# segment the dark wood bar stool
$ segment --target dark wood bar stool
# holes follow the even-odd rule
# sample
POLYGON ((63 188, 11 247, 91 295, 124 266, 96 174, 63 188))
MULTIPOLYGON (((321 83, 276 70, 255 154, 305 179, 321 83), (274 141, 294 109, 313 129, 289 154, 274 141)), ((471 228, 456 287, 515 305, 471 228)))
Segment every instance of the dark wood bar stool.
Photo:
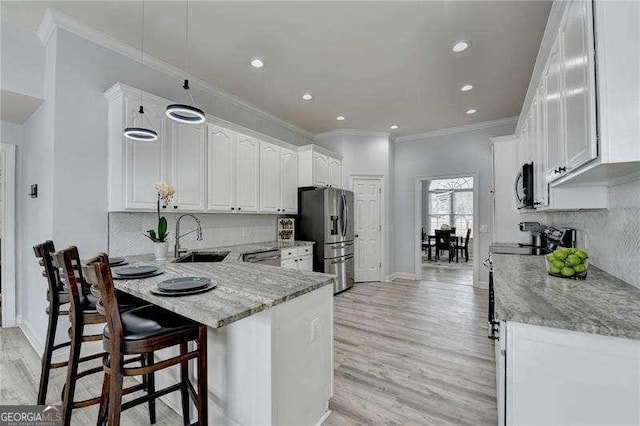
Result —
POLYGON ((152 401, 161 396, 180 390, 181 394, 184 425, 190 424, 189 403, 190 398, 197 407, 198 414, 197 425, 206 425, 208 416, 207 401, 207 327, 153 305, 126 311, 119 311, 109 263, 103 261, 84 267, 84 275, 88 282, 99 289, 100 299, 97 305, 98 310, 105 315, 107 322, 104 332, 103 344, 108 353, 103 362, 105 372, 102 397, 99 413, 99 423, 107 422, 111 426, 119 425, 122 411, 140 404, 152 401), (147 376, 147 395, 122 403, 124 376, 147 376), (180 379, 178 383, 156 391, 154 386, 153 372, 180 364, 180 379), (154 351, 172 347, 179 345, 180 352, 178 356, 155 363, 153 356, 154 351), (188 370, 189 362, 192 358, 197 360, 197 392, 189 379, 188 370), (124 357, 129 355, 143 356, 146 361, 143 367, 128 367, 124 357), (194 350, 189 350, 188 343, 194 341, 198 347, 194 350))

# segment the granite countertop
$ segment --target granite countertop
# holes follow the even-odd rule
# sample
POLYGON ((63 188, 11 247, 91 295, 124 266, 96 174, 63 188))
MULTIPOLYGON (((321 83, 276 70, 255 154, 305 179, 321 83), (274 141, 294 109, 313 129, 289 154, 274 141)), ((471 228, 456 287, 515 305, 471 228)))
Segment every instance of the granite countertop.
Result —
POLYGON ((152 264, 160 265, 165 270, 163 274, 145 279, 115 280, 115 288, 213 328, 219 328, 327 285, 333 285, 334 279, 333 275, 242 262, 238 260, 242 254, 271 249, 314 244, 306 242, 298 242, 283 246, 276 242, 193 250, 198 252, 215 251, 231 251, 223 262, 203 263, 173 263, 173 258, 163 261, 155 261, 153 254, 126 256, 129 265, 152 264), (151 294, 151 288, 161 281, 182 276, 205 276, 217 283, 217 288, 204 293, 177 297, 164 297, 151 294))
POLYGON ((589 267, 586 281, 573 280, 554 277, 547 274, 544 256, 527 256, 492 254, 496 319, 618 337, 640 340, 640 290, 591 265, 589 267))
POLYGON ((242 256, 245 254, 280 249, 313 245, 316 243, 312 241, 302 241, 286 242, 270 241, 268 242, 253 243, 247 244, 226 246, 204 249, 195 249, 189 251, 204 252, 210 251, 217 252, 222 252, 229 251, 229 253, 223 262, 242 260, 242 256))

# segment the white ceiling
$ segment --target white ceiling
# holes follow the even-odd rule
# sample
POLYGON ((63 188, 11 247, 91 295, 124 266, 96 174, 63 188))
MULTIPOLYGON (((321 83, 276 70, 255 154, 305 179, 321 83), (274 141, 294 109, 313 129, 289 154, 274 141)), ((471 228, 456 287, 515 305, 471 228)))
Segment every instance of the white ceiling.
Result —
MULTIPOLYGON (((299 127, 315 133, 341 128, 387 131, 392 123, 401 125, 395 134, 404 135, 498 119, 518 115, 526 92, 551 3, 546 1, 335 2, 204 2, 191 2, 191 73, 299 127), (472 40, 468 51, 454 55, 450 47, 460 39, 472 40), (257 71, 249 65, 250 59, 257 56, 265 61, 265 67, 257 71), (468 82, 477 86, 472 92, 462 93, 459 88, 468 82), (314 95, 313 101, 305 102, 300 97, 307 91, 314 95), (479 111, 470 117, 464 113, 473 107, 479 111), (344 115, 347 119, 338 123, 336 115, 344 115)), ((18 2, 2 1, 2 19, 32 30, 37 29, 46 8, 50 7, 137 48, 140 42, 140 3, 127 1, 95 2, 64 1, 18 2)), ((185 2, 146 1, 146 52, 175 66, 184 67, 185 2)))

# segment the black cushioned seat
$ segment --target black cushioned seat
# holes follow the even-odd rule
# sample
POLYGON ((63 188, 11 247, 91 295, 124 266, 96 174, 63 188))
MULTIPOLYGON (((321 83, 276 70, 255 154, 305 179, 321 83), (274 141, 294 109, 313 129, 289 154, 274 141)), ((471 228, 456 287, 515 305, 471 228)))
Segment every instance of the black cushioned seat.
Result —
MULTIPOLYGON (((120 313, 124 340, 129 341, 141 340, 173 332, 183 331, 183 330, 197 326, 194 322, 183 317, 155 306, 149 305, 120 313)), ((109 328, 105 325, 104 332, 104 336, 109 339, 109 328)))

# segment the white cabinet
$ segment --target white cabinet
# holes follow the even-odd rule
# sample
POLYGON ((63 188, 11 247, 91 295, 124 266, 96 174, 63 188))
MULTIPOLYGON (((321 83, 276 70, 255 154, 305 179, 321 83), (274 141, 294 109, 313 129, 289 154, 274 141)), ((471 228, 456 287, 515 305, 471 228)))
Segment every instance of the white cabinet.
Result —
POLYGON ((297 214, 298 210, 298 155, 295 151, 282 147, 281 146, 280 153, 281 183, 280 188, 281 193, 280 200, 280 208, 284 213, 293 214, 297 214))
POLYGON ((328 157, 328 167, 329 173, 328 186, 333 187, 342 188, 342 161, 336 158, 328 157))
POLYGON ((563 165, 568 172, 577 168, 597 157, 596 117, 595 112, 595 80, 591 4, 586 1, 572 1, 569 5, 561 25, 562 49, 564 84, 563 95, 566 127, 565 136, 563 165))
POLYGON ((169 126, 171 137, 170 180, 170 184, 175 187, 176 194, 172 204, 172 210, 181 210, 202 211, 206 209, 207 157, 207 137, 205 124, 198 125, 170 122, 169 126))
POLYGON ((511 322, 501 323, 499 340, 507 342, 496 348, 496 362, 499 410, 502 402, 506 402, 506 425, 581 424, 640 424, 640 342, 635 340, 511 322))
POLYGON ((242 135, 237 135, 236 152, 236 162, 237 166, 236 177, 237 186, 236 204, 238 211, 247 212, 258 212, 259 206, 259 185, 260 179, 259 170, 260 142, 254 138, 242 135))
MULTIPOLYGON (((550 14, 527 97, 520 117, 516 134, 524 145, 535 145, 536 189, 544 188, 542 194, 549 196, 549 200, 536 196, 539 206, 548 210, 560 208, 553 203, 555 187, 605 187, 629 178, 640 169, 640 95, 640 2, 618 2, 570 0, 565 2, 554 2, 550 14), (538 135, 532 132, 530 123, 537 98, 540 125, 538 135), (546 193, 544 183, 537 180, 544 178, 549 185, 546 193)), ((579 203, 572 208, 606 208, 608 203, 591 203, 583 204, 579 203)), ((591 201, 590 197, 586 195, 581 199, 591 201)))
POLYGON ((330 187, 342 188, 342 161, 341 157, 330 151, 316 145, 307 145, 299 148, 299 187, 311 186, 330 187))
POLYGON ((262 141, 260 143, 260 211, 265 212, 280 212, 280 195, 281 181, 280 166, 280 147, 276 145, 262 141))
POLYGON ((215 211, 230 211, 235 210, 235 196, 234 155, 234 151, 237 138, 235 132, 209 123, 208 131, 208 209, 215 211))
POLYGON ((313 254, 312 246, 302 246, 300 247, 294 247, 281 250, 281 266, 284 268, 311 271, 313 270, 313 254))
POLYGON ((139 108, 139 92, 134 89, 117 83, 104 94, 108 102, 108 211, 139 210, 155 210, 157 206, 157 195, 154 185, 157 181, 168 180, 167 162, 169 154, 166 128, 166 116, 164 112, 166 105, 161 98, 153 97, 145 98, 145 125, 156 131, 158 135, 157 141, 136 141, 124 137, 123 129, 133 124, 139 108))

